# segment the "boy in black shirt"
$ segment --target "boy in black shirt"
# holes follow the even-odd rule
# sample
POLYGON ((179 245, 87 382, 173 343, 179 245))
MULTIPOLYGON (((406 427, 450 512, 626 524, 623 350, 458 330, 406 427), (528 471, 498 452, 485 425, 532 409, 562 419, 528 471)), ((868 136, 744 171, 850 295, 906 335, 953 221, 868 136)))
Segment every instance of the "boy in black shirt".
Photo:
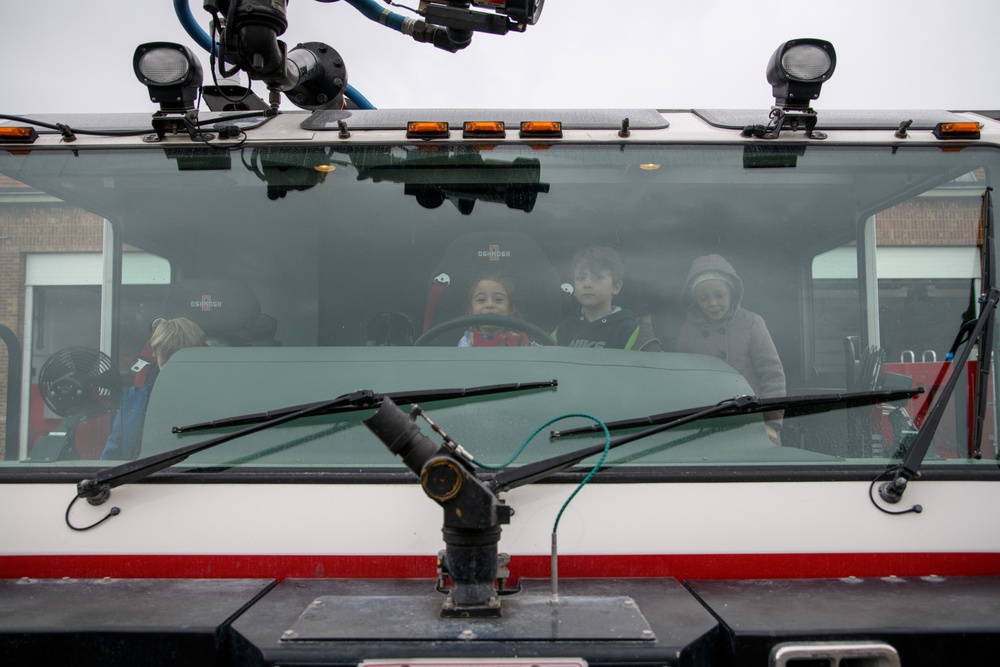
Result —
POLYGON ((563 321, 552 335, 558 345, 574 347, 605 348, 651 351, 661 351, 660 343, 653 335, 651 328, 637 323, 636 319, 630 311, 612 305, 613 298, 622 290, 624 269, 618 254, 610 247, 592 246, 578 253, 573 260, 574 295, 581 306, 580 314, 563 321))

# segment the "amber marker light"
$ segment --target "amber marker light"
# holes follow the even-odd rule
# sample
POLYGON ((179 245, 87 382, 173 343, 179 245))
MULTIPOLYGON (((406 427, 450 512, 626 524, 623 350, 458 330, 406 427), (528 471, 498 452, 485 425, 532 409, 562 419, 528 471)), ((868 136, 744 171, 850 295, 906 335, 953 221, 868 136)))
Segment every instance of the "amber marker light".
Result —
POLYGON ((947 123, 938 123, 935 127, 933 131, 934 136, 939 140, 950 139, 980 139, 981 135, 981 125, 977 122, 949 122, 947 123))
POLYGON ((425 139, 446 138, 450 137, 449 126, 448 122, 426 121, 412 121, 407 123, 407 133, 406 137, 409 139, 425 139))
POLYGON ((7 143, 34 143, 38 135, 36 130, 31 127, 26 127, 16 126, 14 127, 0 127, 0 142, 7 143))
POLYGON ((562 138, 562 129, 561 122, 555 121, 523 121, 520 126, 520 138, 562 138))
POLYGON ((505 123, 501 121, 466 121, 463 126, 463 138, 505 138, 505 123))
POLYGON ((332 172, 336 169, 336 165, 330 164, 319 164, 314 167, 315 170, 322 173, 327 173, 332 172))
POLYGON ((638 165, 640 169, 646 171, 654 171, 660 169, 662 165, 657 163, 643 163, 638 165))

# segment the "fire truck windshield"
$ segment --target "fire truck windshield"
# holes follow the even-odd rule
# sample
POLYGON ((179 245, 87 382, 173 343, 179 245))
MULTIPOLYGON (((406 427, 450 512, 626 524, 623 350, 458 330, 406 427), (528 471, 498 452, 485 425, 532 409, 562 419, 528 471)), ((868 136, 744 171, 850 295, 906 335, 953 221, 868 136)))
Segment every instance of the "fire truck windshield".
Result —
MULTIPOLYGON (((557 381, 551 388, 495 395, 433 398, 420 405, 456 441, 485 463, 501 463, 540 425, 563 414, 587 414, 605 423, 708 406, 745 394, 765 399, 924 388, 890 401, 832 410, 741 412, 680 426, 611 451, 602 474, 776 466, 805 470, 892 464, 903 456, 940 387, 956 370, 945 364, 960 326, 975 319, 980 308, 984 195, 997 176, 1000 159, 992 149, 782 144, 556 145, 442 143, 290 145, 286 142, 224 149, 195 146, 31 150, 0 153, 0 218, 5 228, 3 259, 14 317, 24 324, 23 361, 8 369, 7 412, 18 430, 8 429, 3 468, 27 473, 41 466, 103 469, 216 437, 238 428, 230 423, 192 432, 176 427, 325 401, 362 389, 383 393, 557 381)), ((392 475, 404 468, 362 424, 372 410, 317 414, 194 453, 172 470, 197 473, 323 470, 392 475)), ((979 443, 970 439, 970 379, 960 381, 922 466, 996 465, 989 423, 979 443)), ((597 427, 571 438, 535 437, 514 465, 539 461, 605 441, 597 427)), ((594 423, 578 416, 559 425, 565 431, 594 423)))

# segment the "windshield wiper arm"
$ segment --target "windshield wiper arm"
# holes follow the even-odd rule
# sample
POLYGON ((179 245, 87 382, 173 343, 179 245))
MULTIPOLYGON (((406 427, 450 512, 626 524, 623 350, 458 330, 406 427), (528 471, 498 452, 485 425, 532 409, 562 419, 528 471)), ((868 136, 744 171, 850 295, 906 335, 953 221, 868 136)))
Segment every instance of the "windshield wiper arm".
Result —
MULTIPOLYGON (((559 384, 556 379, 548 381, 523 383, 511 383, 463 388, 421 390, 373 394, 373 400, 379 403, 385 398, 391 398, 396 405, 456 399, 510 392, 555 387, 559 384)), ((194 424, 172 427, 172 433, 184 433, 202 430, 259 423, 320 405, 328 406, 312 415, 322 415, 356 411, 378 406, 346 403, 331 405, 329 401, 322 401, 236 416, 194 424)))
POLYGON ((80 481, 77 486, 77 497, 85 497, 91 505, 99 505, 106 501, 110 495, 110 489, 125 484, 137 481, 182 461, 194 454, 241 437, 271 428, 298 419, 318 414, 322 410, 334 405, 355 404, 370 407, 374 405, 373 401, 374 393, 369 390, 359 390, 325 402, 313 404, 297 412, 286 414, 215 438, 125 463, 102 471, 93 478, 80 481))
MULTIPOLYGON (((972 349, 978 345, 979 370, 976 386, 974 425, 974 451, 979 452, 983 416, 986 406, 986 391, 985 382, 988 376, 991 359, 995 311, 1000 298, 1000 292, 994 283, 995 277, 995 246, 993 224, 992 188, 988 187, 983 195, 983 243, 982 276, 983 293, 980 298, 981 310, 962 352, 954 361, 951 376, 938 394, 937 399, 910 445, 901 464, 895 467, 890 480, 879 485, 879 496, 887 503, 894 504, 900 501, 909 482, 918 476, 919 468, 928 450, 945 410, 971 355, 972 349)), ((949 366, 947 361, 941 372, 949 366)), ((918 505, 912 510, 919 512, 918 505)))
MULTIPOLYGON (((923 392, 923 388, 922 389, 884 390, 846 393, 832 393, 789 397, 755 398, 752 404, 736 406, 711 414, 707 417, 724 417, 740 414, 748 414, 784 410, 786 417, 793 417, 839 409, 862 406, 911 398, 916 395, 923 392)), ((669 422, 700 411, 704 408, 693 408, 605 423, 609 431, 652 426, 669 422)), ((552 431, 549 436, 556 438, 588 433, 603 432, 599 424, 560 431, 552 431)))
MULTIPOLYGON (((989 377, 993 348, 995 319, 990 318, 983 330, 979 343, 977 360, 976 401, 974 413, 973 438, 973 459, 981 459, 981 444, 988 401, 987 384, 989 377)), ((988 186, 983 196, 983 209, 984 233, 982 258, 983 284, 990 287, 995 286, 996 268, 992 188, 988 186)))
MULTIPOLYGON (((908 483, 918 475, 919 468, 926 454, 949 401, 962 374, 961 371, 968 361, 975 342, 980 339, 992 318, 1000 297, 1000 290, 994 287, 989 290, 976 325, 963 352, 953 363, 954 370, 945 385, 938 394, 937 399, 912 442, 901 464, 896 467, 892 479, 881 484, 879 488, 879 495, 884 501, 894 504, 900 501, 908 483)), ((979 386, 978 391, 985 393, 985 389, 979 386)), ((984 358, 980 363, 989 363, 984 358)))
MULTIPOLYGON (((100 505, 108 499, 112 488, 137 481, 182 461, 194 454, 242 437, 306 417, 325 414, 329 411, 360 410, 379 407, 384 399, 396 394, 378 394, 370 390, 358 390, 327 401, 312 403, 292 411, 284 410, 281 414, 258 422, 243 429, 222 435, 218 437, 126 463, 101 471, 94 477, 80 481, 77 486, 77 498, 84 497, 91 505, 100 505)), ((558 386, 556 379, 547 382, 513 383, 460 389, 430 390, 399 393, 412 398, 416 395, 436 397, 445 396, 455 398, 465 396, 495 394, 527 389, 558 386)), ((440 398, 432 398, 428 400, 444 400, 440 398)))
POLYGON ((711 406, 701 408, 685 416, 649 429, 614 440, 608 445, 596 445, 514 468, 509 468, 496 474, 490 481, 491 488, 497 493, 535 482, 559 472, 589 457, 600 453, 606 449, 612 449, 699 419, 715 416, 719 412, 729 410, 736 404, 749 404, 758 399, 750 396, 738 396, 711 406))
MULTIPOLYGON (((909 398, 923 392, 920 388, 907 390, 864 392, 783 398, 763 399, 752 396, 739 396, 711 405, 656 416, 665 419, 650 428, 613 440, 606 448, 611 449, 699 420, 717 417, 777 410, 810 409, 818 412, 838 406, 843 408, 909 398), (668 419, 667 414, 676 415, 668 419)), ((605 450, 605 445, 601 444, 499 472, 490 481, 491 488, 497 493, 535 482, 550 476, 605 450)), ((626 428, 649 424, 640 420, 626 420, 634 425, 618 428, 626 428)), ((582 432, 586 429, 575 429, 574 432, 582 432)))

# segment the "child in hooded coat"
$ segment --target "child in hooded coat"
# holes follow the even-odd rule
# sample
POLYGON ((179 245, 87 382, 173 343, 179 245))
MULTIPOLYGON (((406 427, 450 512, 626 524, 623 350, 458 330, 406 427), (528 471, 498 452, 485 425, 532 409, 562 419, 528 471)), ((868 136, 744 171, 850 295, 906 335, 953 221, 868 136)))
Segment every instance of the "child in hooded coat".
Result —
MULTIPOLYGON (((678 336, 677 351, 717 357, 727 362, 745 378, 758 397, 771 397, 784 396, 786 391, 783 367, 764 320, 758 315, 741 307, 744 284, 731 265, 721 255, 700 256, 692 263, 684 290, 684 297, 687 303, 687 319, 678 336)), ((772 441, 778 444, 782 413, 777 411, 765 413, 767 434, 772 441)))

